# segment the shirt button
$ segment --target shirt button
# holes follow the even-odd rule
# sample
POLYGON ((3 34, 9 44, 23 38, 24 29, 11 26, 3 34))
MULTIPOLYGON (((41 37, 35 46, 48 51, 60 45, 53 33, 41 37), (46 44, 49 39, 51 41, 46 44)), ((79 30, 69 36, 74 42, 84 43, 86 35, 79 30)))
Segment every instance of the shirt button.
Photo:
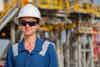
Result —
POLYGON ((33 54, 28 54, 28 56, 31 56, 33 54))
POLYGON ((30 54, 27 55, 30 56, 30 54))

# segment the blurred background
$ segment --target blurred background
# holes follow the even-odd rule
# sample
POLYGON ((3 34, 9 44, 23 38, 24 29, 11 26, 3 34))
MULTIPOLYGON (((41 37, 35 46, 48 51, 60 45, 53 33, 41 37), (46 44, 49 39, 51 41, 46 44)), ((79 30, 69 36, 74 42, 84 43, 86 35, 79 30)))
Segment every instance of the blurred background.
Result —
POLYGON ((42 19, 40 27, 40 29, 37 36, 41 38, 46 39, 53 41, 56 45, 56 49, 58 58, 59 67, 100 67, 100 0, 0 0, 0 67, 3 67, 4 61, 5 63, 5 58, 8 46, 10 43, 11 42, 14 44, 21 40, 23 36, 20 31, 18 26, 15 20, 15 18, 17 15, 20 8, 29 3, 31 3, 38 7, 40 10, 42 15, 42 19))

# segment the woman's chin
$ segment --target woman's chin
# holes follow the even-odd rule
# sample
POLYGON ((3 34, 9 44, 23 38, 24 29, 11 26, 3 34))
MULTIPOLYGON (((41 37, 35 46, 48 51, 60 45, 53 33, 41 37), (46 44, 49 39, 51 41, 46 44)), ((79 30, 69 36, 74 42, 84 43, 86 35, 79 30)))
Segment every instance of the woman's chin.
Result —
POLYGON ((33 33, 28 32, 23 34, 26 36, 29 36, 33 34, 33 33))

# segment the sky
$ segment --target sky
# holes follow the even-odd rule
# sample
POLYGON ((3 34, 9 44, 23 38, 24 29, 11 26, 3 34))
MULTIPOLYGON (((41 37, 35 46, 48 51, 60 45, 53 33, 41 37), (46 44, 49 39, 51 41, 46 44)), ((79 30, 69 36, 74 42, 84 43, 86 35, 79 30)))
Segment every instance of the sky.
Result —
POLYGON ((98 5, 100 5, 100 0, 94 0, 94 3, 98 5))

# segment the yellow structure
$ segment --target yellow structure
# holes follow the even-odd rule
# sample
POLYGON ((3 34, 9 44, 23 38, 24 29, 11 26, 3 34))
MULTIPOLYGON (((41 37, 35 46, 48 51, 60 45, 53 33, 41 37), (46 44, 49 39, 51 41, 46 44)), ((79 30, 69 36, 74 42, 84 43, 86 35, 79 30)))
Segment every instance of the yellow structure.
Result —
POLYGON ((94 11, 95 16, 100 17, 100 6, 97 6, 95 9, 95 13, 94 11))
POLYGON ((15 0, 11 0, 11 2, 5 2, 4 5, 4 9, 1 13, 0 11, 0 21, 1 19, 1 18, 7 14, 8 11, 9 13, 9 10, 16 6, 17 1, 15 0))
POLYGON ((38 0, 38 6, 41 8, 50 8, 50 0, 38 0))
POLYGON ((39 7, 41 8, 48 9, 54 9, 59 10, 63 9, 63 0, 38 0, 37 2, 39 7))

